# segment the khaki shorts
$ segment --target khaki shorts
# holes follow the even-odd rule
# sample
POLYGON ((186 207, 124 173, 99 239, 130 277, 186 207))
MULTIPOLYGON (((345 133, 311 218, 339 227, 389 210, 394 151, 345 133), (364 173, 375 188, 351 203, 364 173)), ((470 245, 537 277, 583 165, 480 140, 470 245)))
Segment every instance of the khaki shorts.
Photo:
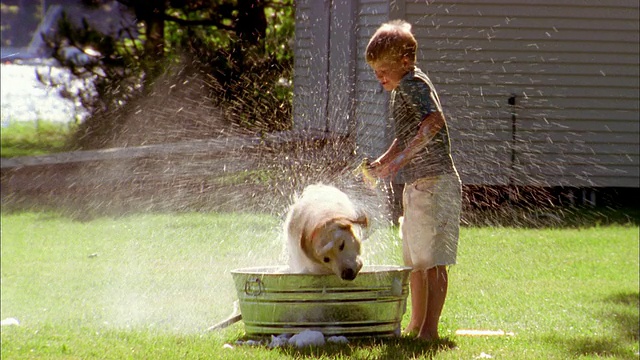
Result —
POLYGON ((403 204, 404 212, 400 227, 403 241, 403 258, 405 265, 417 269, 427 269, 441 265, 451 265, 456 264, 461 206, 461 184, 458 175, 454 173, 431 178, 423 178, 405 186, 403 194, 403 204))

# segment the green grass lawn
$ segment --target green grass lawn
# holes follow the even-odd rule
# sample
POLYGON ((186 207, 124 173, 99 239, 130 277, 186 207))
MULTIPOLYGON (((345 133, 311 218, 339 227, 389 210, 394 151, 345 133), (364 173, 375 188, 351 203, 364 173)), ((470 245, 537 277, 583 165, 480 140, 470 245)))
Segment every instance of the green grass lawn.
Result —
POLYGON ((1 144, 0 154, 2 158, 8 158, 22 156, 33 156, 65 151, 67 140, 72 131, 73 126, 65 123, 57 123, 45 121, 31 122, 25 122, 20 121, 9 123, 7 127, 2 127, 1 132, 0 144, 1 144))
MULTIPOLYGON (((353 340, 348 344, 305 349, 254 347, 234 344, 245 335, 242 322, 217 332, 206 332, 207 327, 229 315, 236 295, 230 271, 239 267, 283 264, 283 247, 279 237, 280 219, 268 216, 240 214, 151 214, 112 218, 105 217, 81 222, 53 213, 2 213, 1 284, 0 318, 17 318, 21 325, 2 327, 2 359, 282 359, 305 358, 338 359, 472 359, 490 356, 495 359, 582 359, 595 358, 638 359, 639 283, 639 250, 638 225, 556 229, 462 228, 458 264, 451 268, 449 295, 440 325, 444 340, 435 344, 409 338, 353 340), (513 332, 514 336, 488 337, 455 336, 456 329, 483 329, 513 332)), ((393 229, 377 230, 364 245, 365 262, 377 264, 400 264, 400 245, 393 229)))

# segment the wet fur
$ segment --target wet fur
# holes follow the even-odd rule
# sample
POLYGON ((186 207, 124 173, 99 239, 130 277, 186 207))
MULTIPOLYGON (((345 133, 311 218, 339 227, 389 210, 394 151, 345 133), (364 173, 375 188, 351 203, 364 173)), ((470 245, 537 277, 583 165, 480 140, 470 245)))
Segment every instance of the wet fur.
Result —
POLYGON ((333 273, 345 280, 353 280, 362 267, 362 261, 360 257, 361 242, 360 237, 360 229, 368 226, 368 217, 362 212, 357 210, 355 206, 345 193, 332 186, 317 184, 306 187, 299 199, 292 204, 283 227, 289 252, 289 263, 291 271, 297 273, 305 273, 324 274, 333 273))

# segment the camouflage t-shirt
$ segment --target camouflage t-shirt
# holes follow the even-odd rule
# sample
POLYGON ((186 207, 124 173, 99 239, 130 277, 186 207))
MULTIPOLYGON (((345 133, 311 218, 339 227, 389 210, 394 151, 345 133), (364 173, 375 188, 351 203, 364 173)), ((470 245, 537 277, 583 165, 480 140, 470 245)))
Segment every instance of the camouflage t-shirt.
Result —
MULTIPOLYGON (((410 141, 416 135, 422 121, 427 115, 433 112, 442 112, 439 98, 431 81, 426 74, 416 67, 402 78, 397 88, 392 91, 390 104, 391 114, 391 123, 395 130, 395 135, 401 150, 405 148, 410 141)), ((404 168, 400 170, 394 181, 398 183, 410 183, 420 178, 436 176, 445 173, 451 173, 455 171, 453 162, 450 152, 450 142, 446 123, 435 136, 404 168)))

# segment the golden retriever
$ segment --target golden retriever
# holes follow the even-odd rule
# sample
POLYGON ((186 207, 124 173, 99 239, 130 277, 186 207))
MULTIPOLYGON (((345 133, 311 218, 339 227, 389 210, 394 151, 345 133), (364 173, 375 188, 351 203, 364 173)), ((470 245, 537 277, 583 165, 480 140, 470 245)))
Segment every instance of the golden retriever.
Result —
POLYGON ((368 227, 368 218, 364 212, 358 211, 353 203, 346 194, 335 187, 321 184, 317 184, 306 187, 299 198, 290 207, 284 226, 284 230, 289 251, 289 262, 290 270, 295 273, 301 273, 324 274, 333 273, 345 280, 354 280, 362 267, 362 261, 360 257, 361 245, 360 234, 362 228, 368 227))

